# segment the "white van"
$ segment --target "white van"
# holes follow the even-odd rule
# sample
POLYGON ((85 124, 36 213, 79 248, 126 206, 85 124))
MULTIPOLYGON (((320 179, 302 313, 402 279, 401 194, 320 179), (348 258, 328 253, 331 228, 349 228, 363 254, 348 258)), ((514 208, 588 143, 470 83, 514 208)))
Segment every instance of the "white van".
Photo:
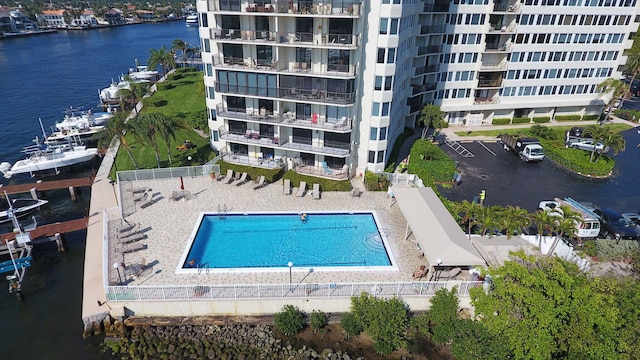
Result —
POLYGON ((600 232, 600 222, 596 215, 587 210, 583 209, 579 206, 576 205, 575 201, 569 198, 562 200, 557 198, 551 201, 543 201, 538 204, 538 209, 543 210, 545 209, 552 210, 556 209, 556 212, 562 213, 558 207, 562 204, 568 206, 575 211, 582 215, 582 221, 578 226, 578 230, 575 236, 583 240, 598 237, 600 232))

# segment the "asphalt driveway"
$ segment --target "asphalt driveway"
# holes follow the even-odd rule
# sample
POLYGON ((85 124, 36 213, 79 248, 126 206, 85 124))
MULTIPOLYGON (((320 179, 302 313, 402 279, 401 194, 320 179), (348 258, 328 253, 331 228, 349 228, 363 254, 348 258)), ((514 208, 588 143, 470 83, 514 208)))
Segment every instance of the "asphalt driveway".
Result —
POLYGON ((497 141, 462 143, 475 157, 462 157, 445 144, 440 147, 455 160, 459 162, 459 170, 462 175, 462 183, 450 189, 440 189, 443 195, 454 201, 471 200, 484 188, 486 192, 485 205, 510 205, 519 206, 530 211, 535 211, 540 201, 568 197, 584 202, 594 202, 603 207, 611 207, 622 212, 636 212, 640 210, 640 150, 638 146, 640 136, 635 128, 622 133, 627 142, 626 151, 617 155, 614 176, 606 179, 591 179, 572 173, 557 166, 551 160, 546 159, 538 163, 525 163, 512 153, 503 149, 497 141))

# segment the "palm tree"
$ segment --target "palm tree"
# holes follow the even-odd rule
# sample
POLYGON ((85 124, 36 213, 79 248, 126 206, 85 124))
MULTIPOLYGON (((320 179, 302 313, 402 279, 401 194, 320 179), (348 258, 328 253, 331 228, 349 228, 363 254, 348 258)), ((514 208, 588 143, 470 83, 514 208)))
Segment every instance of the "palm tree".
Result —
POLYGON ((538 236, 539 240, 538 247, 540 250, 542 247, 542 241, 546 233, 550 234, 554 231, 556 214, 552 210, 548 209, 540 209, 532 215, 532 221, 537 225, 538 231, 538 236))
POLYGON ((161 66, 163 74, 166 73, 166 69, 170 70, 176 66, 175 60, 170 52, 167 52, 164 47, 164 46, 159 49, 150 49, 150 56, 147 61, 147 65, 148 69, 155 69, 159 65, 161 66))
POLYGON ((523 230, 522 229, 531 225, 531 217, 527 210, 519 207, 518 206, 514 207, 510 205, 502 209, 500 220, 499 218, 501 229, 505 229, 507 238, 511 238, 514 234, 519 233, 523 230))
POLYGON ((569 206, 565 204, 562 204, 551 211, 555 214, 554 227, 556 234, 555 239, 550 247, 549 254, 552 254, 561 239, 565 236, 569 238, 574 238, 578 230, 578 226, 582 223, 582 218, 580 213, 574 210, 569 206))
POLYGON ((493 236, 496 229, 501 231, 499 218, 501 217, 502 208, 499 206, 482 206, 478 215, 478 220, 480 227, 480 231, 483 236, 488 234, 490 238, 493 236))
POLYGON ((482 207, 480 204, 473 202, 469 202, 468 200, 464 200, 460 203, 455 205, 454 208, 455 213, 459 215, 460 224, 464 224, 466 223, 468 227, 467 232, 470 240, 472 226, 478 223, 477 219, 482 207))
POLYGON ((109 120, 102 131, 98 134, 98 144, 99 148, 104 149, 108 148, 115 137, 119 140, 121 145, 127 153, 136 170, 139 168, 132 154, 130 145, 127 140, 126 136, 125 136, 130 127, 126 120, 127 115, 125 113, 117 112, 114 117, 109 120))
POLYGON ((596 90, 601 92, 600 96, 607 94, 611 94, 611 98, 607 104, 608 109, 604 120, 607 120, 613 106, 617 100, 621 100, 628 92, 630 88, 628 84, 618 79, 612 78, 608 78, 597 86, 596 90))
POLYGON ((159 114, 155 114, 154 119, 159 133, 163 139, 167 147, 167 151, 169 163, 172 162, 170 153, 171 145, 171 138, 175 141, 176 135, 176 130, 180 128, 185 128, 184 124, 176 119, 163 116, 159 114))
MULTIPOLYGON (((591 137, 595 142, 599 142, 613 151, 614 155, 619 153, 620 151, 624 151, 626 146, 626 142, 623 136, 611 130, 612 127, 591 125, 584 130, 583 134, 587 137, 591 137)), ((597 162, 603 152, 598 152, 599 156, 594 159, 594 155, 597 151, 594 145, 590 158, 590 162, 597 162)))
POLYGON ((161 134, 159 124, 162 120, 158 119, 163 116, 156 114, 151 114, 145 113, 136 117, 135 120, 130 123, 132 132, 135 139, 142 144, 151 147, 155 154, 158 168, 161 167, 160 161, 159 146, 156 137, 161 134))
POLYGON ((171 53, 175 56, 178 50, 179 51, 181 52, 181 56, 182 60, 185 60, 186 51, 189 46, 187 43, 182 40, 178 39, 175 39, 172 44, 171 53))
MULTIPOLYGON (((625 64, 625 68, 626 72, 632 75, 631 79, 629 83, 630 87, 633 86, 634 81, 636 77, 640 71, 640 48, 636 47, 632 47, 632 51, 636 50, 636 52, 628 54, 627 60, 625 64)), ((623 102, 626 96, 623 96, 621 103, 621 107, 623 104, 623 102)))
POLYGON ((444 119, 445 112, 441 111, 439 106, 430 103, 424 105, 420 111, 419 120, 424 126, 422 134, 422 139, 424 140, 428 132, 429 127, 437 124, 444 119))
MULTIPOLYGON (((149 89, 150 87, 149 83, 143 82, 135 82, 129 77, 125 75, 125 79, 129 84, 129 89, 124 88, 119 91, 121 95, 125 100, 130 99, 133 104, 133 109, 136 110, 137 115, 136 105, 143 97, 149 93, 149 89)), ((121 103, 126 104, 126 100, 121 103)))

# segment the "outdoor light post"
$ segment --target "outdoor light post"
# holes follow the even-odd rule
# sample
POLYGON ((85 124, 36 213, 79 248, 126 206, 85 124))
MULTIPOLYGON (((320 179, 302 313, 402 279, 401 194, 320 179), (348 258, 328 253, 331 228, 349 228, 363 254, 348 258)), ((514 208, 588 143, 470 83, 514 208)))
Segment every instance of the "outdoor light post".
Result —
POLYGON ((288 262, 289 272, 290 292, 292 291, 292 270, 293 264, 290 260, 290 262, 288 262))
POLYGON ((120 264, 121 263, 114 263, 113 266, 117 271, 119 280, 119 285, 122 285, 122 278, 119 270, 120 264))
POLYGON ((439 257, 436 261, 436 281, 439 280, 440 275, 441 271, 441 269, 440 267, 442 263, 442 261, 439 257))

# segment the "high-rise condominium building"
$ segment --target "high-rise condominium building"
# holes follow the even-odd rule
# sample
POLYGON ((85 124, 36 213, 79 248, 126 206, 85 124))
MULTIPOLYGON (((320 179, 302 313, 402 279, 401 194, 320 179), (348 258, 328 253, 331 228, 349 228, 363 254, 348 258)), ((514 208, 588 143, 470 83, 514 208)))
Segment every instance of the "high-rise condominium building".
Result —
POLYGON ((608 98, 595 88, 607 78, 622 78, 622 68, 639 22, 637 0, 454 0, 450 1, 392 0, 197 0, 205 76, 206 97, 212 146, 219 151, 225 161, 259 167, 292 169, 299 173, 345 180, 367 170, 378 172, 383 170, 395 140, 405 127, 416 127, 420 108, 427 103, 439 104, 450 124, 473 126, 492 123, 494 119, 528 118, 532 121, 547 117, 600 114, 608 98))

